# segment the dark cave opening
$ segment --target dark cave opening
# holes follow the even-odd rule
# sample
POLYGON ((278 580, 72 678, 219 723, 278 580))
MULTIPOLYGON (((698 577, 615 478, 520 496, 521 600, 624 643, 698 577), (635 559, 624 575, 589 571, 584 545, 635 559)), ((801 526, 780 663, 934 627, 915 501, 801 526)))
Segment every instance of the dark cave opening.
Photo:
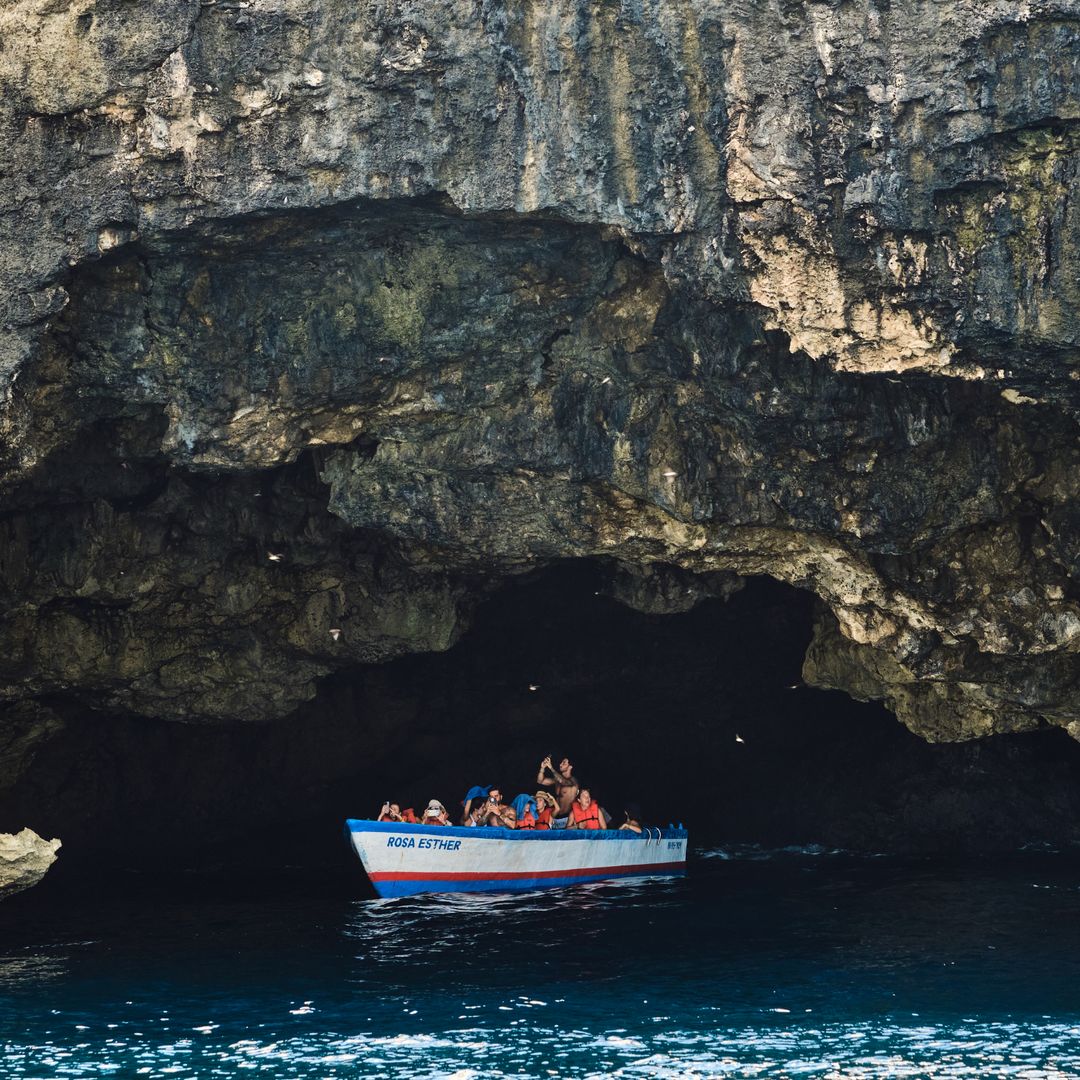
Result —
POLYGON ((30 826, 65 843, 51 878, 57 888, 114 870, 255 872, 291 869, 362 875, 340 837, 344 817, 374 816, 385 797, 419 808, 436 796, 455 812, 468 786, 496 782, 509 794, 534 791, 537 764, 544 755, 570 755, 580 776, 618 819, 627 800, 639 802, 652 822, 684 821, 697 844, 821 845, 861 852, 946 853, 1014 850, 1026 844, 1064 845, 1074 841, 1080 806, 1080 746, 1057 730, 956 745, 928 745, 901 726, 884 708, 803 686, 799 669, 811 631, 814 597, 767 579, 751 579, 728 600, 708 599, 681 614, 644 614, 606 595, 610 566, 576 561, 512 580, 477 608, 471 630, 450 650, 353 668, 325 680, 315 699, 282 721, 265 724, 190 725, 92 713, 63 700, 53 703, 63 729, 36 749, 33 765, 0 805, 0 831, 30 826))

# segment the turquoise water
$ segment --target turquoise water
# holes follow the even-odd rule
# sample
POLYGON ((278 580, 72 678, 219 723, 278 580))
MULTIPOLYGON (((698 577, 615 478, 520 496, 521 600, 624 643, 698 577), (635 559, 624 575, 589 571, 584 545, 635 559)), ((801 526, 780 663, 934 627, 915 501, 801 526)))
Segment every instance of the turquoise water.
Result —
POLYGON ((107 893, 29 895, 0 907, 0 1077, 498 1077, 511 1076, 1074 1077, 1080 1075, 1080 860, 1036 854, 961 866, 801 852, 775 853, 713 851, 695 857, 688 879, 670 882, 612 883, 517 897, 367 899, 362 880, 270 879, 222 888, 151 881, 107 893))

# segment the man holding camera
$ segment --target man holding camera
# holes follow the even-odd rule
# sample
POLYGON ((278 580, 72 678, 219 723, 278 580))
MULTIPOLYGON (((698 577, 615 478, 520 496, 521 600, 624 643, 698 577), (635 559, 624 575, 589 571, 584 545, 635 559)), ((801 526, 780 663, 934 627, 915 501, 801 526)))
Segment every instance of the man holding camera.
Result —
POLYGON ((492 788, 484 805, 484 824, 495 827, 514 828, 516 823, 516 815, 514 810, 511 806, 503 804, 501 792, 496 788, 492 788))
POLYGON ((516 823, 516 815, 512 806, 503 804, 501 793, 497 787, 492 787, 485 796, 482 793, 484 789, 473 789, 477 794, 466 799, 464 812, 461 824, 465 826, 486 826, 503 827, 513 829, 516 823))

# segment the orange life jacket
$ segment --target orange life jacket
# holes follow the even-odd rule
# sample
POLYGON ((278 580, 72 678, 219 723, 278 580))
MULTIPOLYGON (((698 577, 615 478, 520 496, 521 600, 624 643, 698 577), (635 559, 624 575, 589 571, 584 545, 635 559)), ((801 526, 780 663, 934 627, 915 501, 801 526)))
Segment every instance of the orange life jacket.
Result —
POLYGON ((553 809, 549 806, 544 806, 546 807, 537 814, 535 828, 538 830, 546 830, 550 829, 553 818, 553 809))
POLYGON ((575 801, 571 808, 570 815, 571 823, 580 828, 599 830, 604 827, 600 818, 600 809, 597 802, 592 801, 587 809, 575 801))
POLYGON ((527 829, 531 830, 537 828, 536 819, 532 813, 526 809, 522 815, 517 819, 515 827, 518 829, 527 829))
POLYGON ((415 824, 420 823, 416 816, 415 812, 413 808, 408 808, 402 812, 402 821, 406 823, 411 823, 415 824))

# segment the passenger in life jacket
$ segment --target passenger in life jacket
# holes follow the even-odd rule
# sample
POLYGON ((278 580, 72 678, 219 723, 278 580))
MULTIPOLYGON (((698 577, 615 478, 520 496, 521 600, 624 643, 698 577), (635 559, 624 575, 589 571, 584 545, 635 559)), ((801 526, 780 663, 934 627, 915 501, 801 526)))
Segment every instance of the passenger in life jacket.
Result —
POLYGON ((388 801, 384 803, 377 821, 382 821, 399 822, 417 824, 419 821, 412 807, 402 811, 399 804, 388 801))
POLYGON ((542 791, 537 791, 534 798, 537 809, 535 824, 535 830, 548 830, 553 827, 552 823, 558 806, 556 799, 550 792, 542 791))
POLYGON ((602 830, 608 827, 607 817, 598 803, 594 802, 588 789, 582 788, 577 798, 571 806, 566 827, 570 829, 581 829, 602 830))
POLYGON ((515 812, 515 828, 519 830, 532 830, 536 829, 537 807, 534 798, 527 794, 520 794, 510 804, 515 812))
POLYGON ((439 800, 434 799, 429 802, 423 816, 423 824, 436 825, 442 826, 451 824, 450 822, 446 808, 439 800))

